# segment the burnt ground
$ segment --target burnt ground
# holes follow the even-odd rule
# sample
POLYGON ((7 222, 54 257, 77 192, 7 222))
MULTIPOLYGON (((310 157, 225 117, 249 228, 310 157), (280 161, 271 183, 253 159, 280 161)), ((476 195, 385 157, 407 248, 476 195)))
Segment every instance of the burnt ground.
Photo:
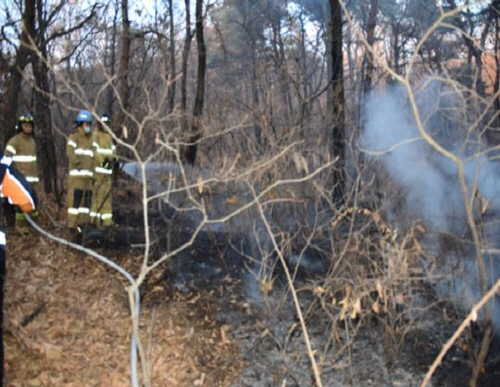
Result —
MULTIPOLYGON (((275 282, 264 288, 251 273, 260 267, 250 257, 251 241, 243 235, 230 235, 204 231, 199 234, 193 244, 152 273, 142 288, 141 331, 143 343, 150 361, 153 386, 314 386, 302 332, 280 269, 273 270, 275 282)), ((6 386, 129 386, 129 323, 124 280, 111 269, 89 257, 35 234, 28 237, 17 235, 9 229, 8 256, 8 273, 5 296, 6 386)), ((358 321, 337 322, 321 313, 311 287, 310 273, 303 272, 296 283, 316 358, 321 367, 323 386, 418 386, 432 361, 460 321, 460 315, 442 306, 429 310, 424 322, 389 326, 382 318, 370 316, 358 321)), ((117 212, 117 226, 112 230, 89 229, 82 243, 94 248, 136 275, 141 262, 141 217, 128 206, 117 212)), ((433 379, 433 386, 466 386, 470 370, 471 349, 478 343, 478 333, 473 331, 466 334, 450 351, 433 379)), ((152 214, 153 255, 157 257, 189 239, 192 225, 168 214, 152 214)), ((64 211, 47 201, 39 223, 57 235, 69 236, 63 226, 64 211)), ((479 385, 498 386, 499 364, 493 353, 479 385)))

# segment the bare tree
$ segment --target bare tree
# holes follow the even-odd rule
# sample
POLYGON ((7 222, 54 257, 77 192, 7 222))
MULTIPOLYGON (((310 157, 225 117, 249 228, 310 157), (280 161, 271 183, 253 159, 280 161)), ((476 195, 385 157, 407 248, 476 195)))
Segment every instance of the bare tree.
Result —
POLYGON ((334 200, 340 203, 345 199, 345 194, 344 190, 345 186, 345 113, 344 84, 343 47, 343 31, 342 12, 339 0, 329 0, 329 18, 327 34, 327 54, 329 58, 328 66, 329 70, 328 81, 329 79, 328 105, 331 110, 332 123, 331 136, 331 143, 330 147, 332 158, 339 157, 339 163, 334 172, 334 200))
POLYGON ((15 132, 15 125, 17 120, 19 96, 21 91, 20 86, 22 82, 24 70, 29 63, 30 59, 33 54, 32 49, 32 44, 35 40, 35 0, 24 0, 24 10, 22 16, 21 30, 19 46, 16 53, 14 62, 9 71, 7 86, 4 95, 4 108, 2 113, 3 119, 2 126, 5 130, 1 145, 3 149, 5 143, 15 132))
MULTIPOLYGON (((118 11, 118 7, 116 7, 113 18, 111 29, 111 37, 108 49, 105 54, 104 58, 108 60, 109 66, 109 74, 110 78, 114 77, 116 73, 116 51, 117 27, 118 11)), ((108 86, 104 104, 105 108, 105 112, 112 115, 114 102, 115 100, 114 95, 114 91, 112 85, 108 86)))
POLYGON ((181 99, 180 103, 181 117, 181 128, 183 133, 186 134, 188 131, 187 106, 187 92, 188 70, 188 63, 193 35, 191 27, 190 8, 190 0, 185 0, 185 27, 184 44, 182 54, 181 73, 182 71, 181 82, 181 99))
POLYGON ((130 22, 128 12, 128 0, 121 0, 122 31, 121 42, 121 53, 118 78, 119 80, 119 94, 121 105, 117 115, 116 123, 116 127, 119 128, 125 123, 125 113, 129 106, 129 95, 130 91, 129 80, 131 45, 132 38, 131 33, 130 22))
POLYGON ((204 35, 204 23, 203 0, 196 0, 196 27, 195 31, 198 56, 198 60, 196 86, 196 91, 193 112, 193 116, 190 131, 189 143, 186 149, 185 156, 185 160, 192 165, 195 163, 198 144, 197 143, 201 136, 201 120, 203 112, 205 93, 206 55, 207 57, 204 35))
POLYGON ((50 92, 48 59, 47 48, 47 33, 46 29, 48 24, 42 17, 46 14, 45 3, 41 0, 37 0, 36 3, 38 22, 37 39, 37 55, 33 55, 33 71, 35 79, 35 106, 38 130, 38 147, 40 155, 40 166, 43 171, 43 178, 45 193, 55 192, 59 202, 59 192, 57 184, 57 167, 54 140, 52 133, 52 123, 50 107, 50 92))
MULTIPOLYGON (((500 59, 497 54, 495 57, 495 66, 496 64, 495 73, 495 78, 493 90, 493 94, 497 96, 495 102, 496 110, 500 112, 500 97, 499 93, 500 87, 500 59)), ((495 52, 500 52, 500 28, 499 24, 500 14, 500 3, 496 10, 495 23, 495 30, 494 28, 495 33, 494 48, 495 52)), ((497 122, 498 122, 497 126, 500 127, 500 116, 497 116, 497 122)))
POLYGON ((175 25, 174 21, 173 0, 168 0, 168 12, 169 22, 168 21, 169 28, 169 43, 168 49, 170 61, 169 62, 169 72, 170 76, 168 80, 168 108, 167 113, 172 113, 174 109, 175 104, 176 90, 176 60, 175 55, 176 51, 175 46, 175 25))
MULTIPOLYGON (((370 0, 370 9, 368 17, 367 26, 367 41, 369 45, 373 46, 375 40, 375 28, 377 24, 378 0, 370 0)), ((366 51, 362 62, 365 64, 365 77, 363 82, 364 86, 363 88, 365 93, 369 92, 372 87, 373 76, 374 68, 373 57, 370 52, 366 51)))
MULTIPOLYGON (((474 39, 474 32, 479 23, 478 16, 469 9, 463 10, 454 17, 455 22, 460 28, 462 37, 467 48, 468 52, 467 69, 473 81, 476 92, 483 97, 485 91, 483 77, 483 64, 482 55, 486 39, 492 26, 493 19, 498 16, 498 11, 494 11, 494 1, 484 10, 485 17, 482 23, 482 30, 478 43, 474 39), (472 68, 472 59, 474 59, 474 71, 472 68)), ((452 10, 458 9, 455 0, 446 0, 452 10)))
POLYGON ((288 66, 287 62, 288 60, 285 51, 285 46, 282 35, 283 27, 282 22, 283 16, 281 10, 278 8, 271 11, 270 20, 272 31, 271 45, 273 54, 273 58, 276 67, 279 72, 278 80, 281 93, 282 104, 284 105, 284 122, 291 124, 291 119, 293 110, 292 99, 290 93, 290 83, 288 80, 289 75, 287 70, 288 66))

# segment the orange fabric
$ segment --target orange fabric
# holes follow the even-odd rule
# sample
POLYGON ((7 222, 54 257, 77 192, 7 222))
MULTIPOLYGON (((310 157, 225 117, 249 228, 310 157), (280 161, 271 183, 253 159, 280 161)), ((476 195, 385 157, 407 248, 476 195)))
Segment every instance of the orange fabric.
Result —
POLYGON ((35 204, 31 196, 18 179, 10 173, 11 172, 7 169, 4 176, 1 187, 2 195, 9 198, 10 203, 18 206, 21 210, 21 211, 29 213, 35 209, 35 204))

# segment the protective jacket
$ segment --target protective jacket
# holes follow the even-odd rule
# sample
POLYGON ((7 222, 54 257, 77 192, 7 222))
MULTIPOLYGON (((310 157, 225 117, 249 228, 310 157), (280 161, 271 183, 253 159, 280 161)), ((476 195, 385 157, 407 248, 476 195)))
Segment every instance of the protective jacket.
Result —
POLYGON ((32 187, 20 173, 15 169, 11 168, 12 160, 10 157, 4 156, 0 153, 0 181, 1 197, 7 197, 10 204, 18 206, 23 212, 28 213, 35 210, 37 201, 36 196, 32 187))
MULTIPOLYGON (((37 152, 35 140, 32 134, 28 134, 20 130, 20 132, 11 138, 8 142, 5 149, 5 155, 12 158, 14 167, 23 174, 25 178, 33 187, 35 189, 39 182, 37 162, 37 152)), ((17 231, 22 234, 29 234, 29 226, 22 211, 20 211, 16 206, 15 225, 17 231)), ((35 220, 39 213, 36 211, 31 214, 32 219, 35 220)))
POLYGON ((90 213, 91 219, 95 224, 101 224, 108 226, 112 224, 112 180, 113 166, 116 148, 109 133, 100 129, 93 133, 93 147, 95 155, 95 161, 94 174, 95 180, 93 193, 92 208, 90 213))
POLYGON ((92 145, 92 134, 85 134, 82 127, 78 127, 77 132, 72 134, 68 138, 66 149, 66 154, 68 159, 69 177, 75 180, 91 181, 93 176, 94 158, 94 153, 92 145))
POLYGON ((69 172, 67 201, 68 211, 68 227, 73 228, 88 223, 91 204, 92 199, 94 158, 94 152, 92 146, 92 134, 86 134, 80 125, 76 132, 69 136, 67 141, 66 152, 69 172))
POLYGON ((37 163, 37 154, 35 141, 33 136, 25 133, 21 131, 9 140, 5 149, 5 155, 12 157, 15 166, 24 176, 27 181, 32 184, 39 182, 37 163))
MULTIPOLYGON (((17 170, 11 167, 12 158, 4 156, 0 153, 0 196, 8 198, 8 202, 19 207, 24 212, 31 212, 35 210, 37 203, 36 196, 32 187, 17 170)), ((0 385, 2 384, 3 376, 3 319, 3 291, 5 275, 5 246, 6 240, 4 232, 0 229, 0 385)))

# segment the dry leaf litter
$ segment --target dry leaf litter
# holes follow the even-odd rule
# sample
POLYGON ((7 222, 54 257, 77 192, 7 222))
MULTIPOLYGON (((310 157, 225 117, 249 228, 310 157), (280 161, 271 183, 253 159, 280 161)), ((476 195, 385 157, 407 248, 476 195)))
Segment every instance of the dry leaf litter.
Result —
MULTIPOLYGON (((126 290, 127 282, 110 268, 83 253, 56 243, 32 231, 31 236, 19 236, 12 228, 8 231, 7 262, 7 277, 5 289, 4 328, 6 386, 130 386, 129 347, 131 327, 126 290)), ((210 294, 191 296, 194 302, 185 296, 176 295, 158 286, 142 297, 140 335, 147 358, 153 386, 227 386, 237 377, 241 365, 236 344, 229 339, 227 331, 211 318, 210 294)), ((124 250, 119 252, 99 250, 134 274, 142 259, 138 251, 124 250)), ((42 213, 39 224, 60 236, 64 229, 56 229, 42 213)))

